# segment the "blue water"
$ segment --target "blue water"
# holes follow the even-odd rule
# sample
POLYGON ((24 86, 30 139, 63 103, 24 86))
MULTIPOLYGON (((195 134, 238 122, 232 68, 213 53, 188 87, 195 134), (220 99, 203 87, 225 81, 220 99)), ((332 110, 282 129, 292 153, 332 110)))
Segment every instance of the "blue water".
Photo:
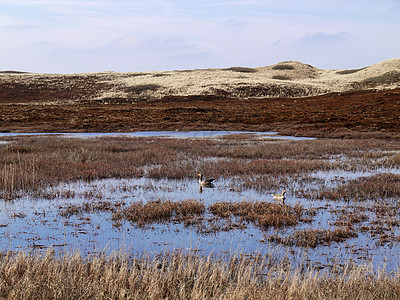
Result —
POLYGON ((137 132, 115 133, 0 133, 0 137, 30 136, 49 135, 61 136, 68 137, 79 137, 83 138, 98 137, 161 137, 188 138, 205 138, 223 136, 237 134, 252 134, 268 138, 281 139, 299 140, 303 140, 314 139, 314 138, 299 137, 287 136, 280 136, 275 132, 261 132, 239 131, 139 131, 137 132))
MULTIPOLYGON (((205 189, 200 194, 196 180, 157 180, 145 178, 136 179, 111 179, 63 184, 49 188, 48 192, 52 194, 73 191, 76 197, 66 199, 61 197, 52 200, 24 198, 13 201, 1 201, 0 214, 0 244, 3 251, 35 250, 39 252, 52 246, 59 254, 79 250, 83 255, 102 252, 126 251, 130 253, 173 251, 175 250, 194 251, 206 254, 231 251, 245 253, 260 253, 267 254, 273 251, 277 256, 288 257, 288 252, 293 259, 309 261, 316 266, 327 266, 350 259, 362 263, 372 263, 377 269, 386 266, 388 271, 396 269, 400 260, 400 247, 396 244, 379 245, 377 238, 373 238, 367 233, 362 233, 357 237, 344 242, 321 246, 314 249, 304 249, 296 247, 286 247, 266 242, 267 237, 271 235, 286 236, 300 229, 334 229, 333 223, 337 217, 333 209, 347 209, 349 204, 344 202, 310 201, 301 198, 297 198, 289 193, 287 201, 289 205, 301 204, 307 209, 314 208, 318 211, 311 224, 305 223, 293 228, 262 230, 251 224, 246 224, 246 229, 236 229, 208 234, 197 232, 196 228, 174 223, 156 223, 140 228, 126 221, 122 222, 120 227, 114 226, 109 212, 91 212, 72 216, 68 218, 61 216, 60 212, 65 205, 99 201, 124 202, 128 205, 138 201, 166 200, 177 201, 191 199, 202 201, 207 206, 218 201, 272 201, 271 195, 250 190, 236 191, 230 189, 230 179, 220 180, 214 189, 205 189)), ((396 235, 400 234, 396 228, 396 235)))

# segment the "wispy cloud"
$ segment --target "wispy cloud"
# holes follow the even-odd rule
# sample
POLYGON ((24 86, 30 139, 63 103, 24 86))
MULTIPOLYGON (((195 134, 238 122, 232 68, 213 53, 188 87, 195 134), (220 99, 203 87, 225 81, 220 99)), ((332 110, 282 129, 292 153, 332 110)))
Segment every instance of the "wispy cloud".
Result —
POLYGON ((317 33, 311 34, 309 33, 304 36, 303 35, 302 41, 308 44, 328 43, 335 42, 342 42, 346 40, 348 36, 348 32, 343 32, 335 33, 331 34, 323 32, 319 32, 317 33))

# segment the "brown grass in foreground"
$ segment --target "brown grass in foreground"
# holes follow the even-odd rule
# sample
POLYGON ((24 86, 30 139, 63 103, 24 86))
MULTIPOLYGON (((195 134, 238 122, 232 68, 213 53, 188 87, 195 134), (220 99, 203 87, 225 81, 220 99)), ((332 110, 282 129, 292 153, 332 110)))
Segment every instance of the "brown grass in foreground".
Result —
POLYGON ((367 266, 353 266, 349 262, 345 266, 322 271, 288 267, 267 256, 252 256, 232 255, 227 258, 175 253, 167 253, 155 256, 144 254, 131 259, 119 255, 84 258, 77 254, 56 258, 51 251, 42 256, 20 253, 16 255, 8 254, 0 257, 0 298, 5 299, 355 299, 359 300, 380 299, 398 299, 400 295, 400 273, 396 272, 389 275, 382 269, 375 273, 367 266))

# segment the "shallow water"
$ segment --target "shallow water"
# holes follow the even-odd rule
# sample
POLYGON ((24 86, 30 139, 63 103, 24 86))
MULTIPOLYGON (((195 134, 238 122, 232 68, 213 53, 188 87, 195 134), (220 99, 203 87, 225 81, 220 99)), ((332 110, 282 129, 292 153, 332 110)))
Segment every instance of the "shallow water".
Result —
MULTIPOLYGON (((335 187, 338 183, 381 173, 400 174, 399 169, 367 169, 359 172, 341 171, 321 171, 307 174, 312 180, 304 185, 291 178, 288 185, 292 188, 288 191, 286 203, 290 205, 300 204, 307 210, 317 210, 311 223, 301 223, 295 227, 279 229, 274 228, 264 231, 252 224, 246 224, 245 229, 233 229, 205 233, 176 222, 154 223, 142 228, 123 220, 120 227, 113 224, 111 212, 90 212, 64 217, 61 213, 67 205, 107 201, 114 203, 123 202, 127 205, 136 202, 146 202, 156 200, 167 200, 176 201, 194 199, 203 202, 206 207, 218 201, 236 202, 243 201, 272 201, 272 196, 268 193, 263 193, 248 189, 241 189, 241 178, 219 178, 213 189, 205 188, 201 194, 196 179, 175 180, 143 178, 98 180, 89 183, 82 181, 61 184, 47 189, 48 195, 53 195, 53 199, 39 199, 27 196, 13 201, 0 201, 0 240, 1 250, 6 251, 32 250, 39 251, 52 247, 60 254, 77 250, 85 254, 104 252, 109 253, 120 250, 131 253, 173 251, 173 250, 194 251, 205 254, 229 251, 245 253, 259 252, 265 254, 273 252, 278 258, 287 258, 296 263, 304 262, 316 267, 330 266, 351 259, 358 263, 370 263, 377 268, 385 266, 389 272, 399 267, 400 255, 399 239, 392 238, 390 242, 381 243, 379 236, 372 236, 371 232, 359 230, 362 226, 371 227, 377 216, 372 209, 376 202, 351 203, 342 201, 311 201, 297 196, 297 191, 308 187, 314 189, 335 187), (361 206, 370 220, 356 224, 358 237, 349 239, 343 242, 319 246, 314 249, 306 249, 293 246, 287 247, 268 242, 268 237, 278 235, 284 237, 292 235, 296 230, 317 229, 334 229, 341 212, 356 210, 355 205, 361 206)), ((190 138, 204 138, 245 132, 226 131, 210 132, 164 132, 111 133, 101 134, 62 134, 69 137, 134 136, 148 136, 190 138)), ((399 226, 395 225, 385 231, 395 237, 400 236, 399 226)), ((272 132, 256 133, 258 137, 278 137, 272 132)), ((15 136, 20 134, 2 134, 0 136, 15 136)), ((204 218, 211 218, 210 213, 206 213, 204 218)), ((399 205, 394 202, 388 205, 399 205)))
MULTIPOLYGON (((3 250, 17 251, 34 249, 39 250, 53 247, 59 254, 77 250, 85 254, 97 253, 105 251, 109 253, 118 250, 127 251, 131 253, 172 251, 174 250, 197 251, 204 254, 232 251, 244 253, 257 252, 267 254, 273 251, 277 257, 289 257, 296 261, 309 262, 312 266, 321 267, 330 266, 340 261, 346 261, 350 258, 357 262, 370 263, 379 268, 385 264, 388 270, 396 269, 400 256, 400 249, 396 243, 381 245, 367 233, 360 233, 358 237, 350 239, 342 243, 333 243, 312 249, 304 249, 296 247, 286 247, 264 241, 270 235, 288 235, 299 229, 330 229, 337 218, 337 210, 349 208, 350 204, 345 202, 310 201, 288 194, 287 204, 292 205, 299 203, 306 208, 314 208, 318 211, 311 224, 305 223, 293 228, 261 230, 252 224, 246 224, 246 229, 235 229, 207 234, 199 233, 192 227, 186 227, 180 223, 169 222, 165 224, 154 223, 142 228, 123 220, 120 227, 114 226, 109 212, 92 212, 64 217, 60 214, 62 208, 69 204, 77 204, 100 201, 124 202, 128 205, 136 201, 169 200, 176 201, 190 199, 200 200, 207 206, 218 201, 272 201, 272 196, 251 190, 238 191, 232 190, 230 181, 220 179, 214 189, 205 189, 200 194, 196 180, 159 180, 140 178, 138 179, 110 179, 91 182, 79 182, 59 185, 48 189, 49 194, 67 195, 69 191, 76 193, 73 198, 60 197, 50 200, 24 198, 2 203, 0 219, 0 241, 3 250)), ((399 229, 395 228, 395 235, 399 235, 399 229)), ((364 207, 374 203, 363 203, 364 207)))
POLYGON ((238 134, 252 134, 263 137, 267 138, 278 139, 301 140, 310 140, 315 138, 298 137, 288 136, 281 136, 277 135, 277 132, 261 132, 239 131, 170 131, 140 131, 136 132, 116 133, 0 133, 0 137, 32 136, 47 135, 53 135, 67 137, 77 137, 81 138, 100 137, 162 137, 185 138, 206 138, 238 134))

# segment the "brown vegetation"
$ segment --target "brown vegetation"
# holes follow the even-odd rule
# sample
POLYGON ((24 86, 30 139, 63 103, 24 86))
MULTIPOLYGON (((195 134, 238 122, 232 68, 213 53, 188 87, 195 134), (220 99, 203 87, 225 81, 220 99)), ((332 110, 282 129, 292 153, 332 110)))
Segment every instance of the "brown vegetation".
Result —
POLYGON ((109 201, 100 201, 102 200, 98 201, 85 202, 79 205, 77 204, 69 204, 63 207, 60 207, 60 215, 61 215, 68 218, 69 217, 73 215, 81 214, 85 212, 115 212, 125 205, 125 203, 123 202, 119 202, 113 203, 109 201))
POLYGON ((264 230, 265 230, 271 227, 281 227, 297 225, 301 220, 304 210, 301 206, 297 205, 296 206, 282 205, 274 203, 264 202, 253 202, 243 201, 238 203, 222 202, 213 203, 209 208, 210 212, 222 218, 228 218, 232 216, 238 217, 243 221, 250 222, 264 230))
POLYGON ((3 255, 0 259, 0 294, 2 299, 223 299, 367 299, 396 299, 400 297, 399 272, 390 275, 381 269, 376 276, 371 276, 371 270, 366 266, 355 267, 349 262, 342 267, 338 266, 329 271, 297 268, 294 272, 292 266, 286 267, 270 257, 257 255, 250 257, 242 255, 232 255, 226 258, 222 257, 201 256, 181 253, 167 253, 156 256, 145 254, 130 259, 123 255, 105 256, 97 256, 90 258, 84 258, 77 254, 58 258, 50 251, 42 256, 34 256, 23 253, 3 255))
MULTIPOLYGON (((49 198, 59 197, 43 191, 49 184, 80 180, 92 180, 106 178, 123 178, 142 177, 179 179, 190 178, 196 183, 195 174, 207 170, 208 176, 233 178, 239 177, 241 181, 236 183, 234 188, 247 188, 259 191, 277 190, 290 184, 290 177, 294 177, 301 184, 309 184, 313 179, 306 176, 309 172, 339 170, 358 171, 361 165, 371 169, 382 168, 398 168, 400 165, 398 141, 366 140, 323 140, 301 141, 262 141, 250 135, 234 140, 229 138, 217 139, 179 139, 135 138, 107 138, 75 139, 51 137, 31 137, 9 138, 10 143, 0 145, 0 198, 11 199, 30 193, 49 198), (346 157, 346 161, 331 160, 339 155, 346 157)), ((337 187, 313 192, 299 190, 297 194, 312 199, 374 199, 398 197, 398 175, 390 174, 382 174, 346 182, 337 187)), ((62 197, 70 198, 74 191, 66 191, 62 197)))
POLYGON ((345 240, 351 238, 359 236, 356 232, 348 228, 336 228, 332 230, 323 230, 313 229, 296 231, 292 236, 283 237, 275 235, 268 238, 268 242, 269 241, 289 246, 309 247, 314 248, 320 245, 325 245, 329 244, 333 242, 341 242, 345 240))
MULTIPOLYGON (((65 96, 55 88, 44 87, 45 93, 34 87, 0 87, 0 108, 2 112, 0 119, 0 126, 3 131, 56 132, 83 132, 87 131, 104 132, 118 132, 142 130, 213 130, 218 129, 264 131, 277 130, 282 133, 322 137, 351 137, 363 132, 367 139, 373 133, 377 137, 386 137, 397 136, 400 129, 399 114, 400 90, 366 91, 335 93, 319 96, 294 99, 288 98, 245 99, 241 98, 244 94, 260 97, 265 94, 280 94, 283 88, 277 85, 261 86, 235 86, 229 95, 211 96, 204 95, 179 97, 169 96, 156 100, 139 101, 129 98, 108 97, 100 100, 64 102, 70 99, 85 99, 80 89, 85 89, 86 93, 94 93, 97 89, 95 84, 87 91, 84 86, 78 89, 65 89, 65 96), (228 97, 239 97, 234 99, 228 97)), ((292 88, 293 95, 300 92, 292 88)), ((82 80, 94 81, 90 77, 82 80)))
POLYGON ((317 198, 321 199, 326 198, 332 200, 356 200, 360 201, 393 198, 400 199, 400 175, 389 173, 384 173, 351 180, 346 184, 340 185, 332 190, 326 190, 322 191, 318 194, 317 198))
POLYGON ((204 213, 205 207, 203 203, 197 200, 188 199, 186 200, 175 202, 167 200, 168 201, 151 201, 147 203, 136 202, 114 213, 112 218, 114 222, 119 223, 123 220, 126 220, 141 227, 154 222, 179 221, 177 222, 183 221, 187 224, 189 224, 191 219, 204 213))

